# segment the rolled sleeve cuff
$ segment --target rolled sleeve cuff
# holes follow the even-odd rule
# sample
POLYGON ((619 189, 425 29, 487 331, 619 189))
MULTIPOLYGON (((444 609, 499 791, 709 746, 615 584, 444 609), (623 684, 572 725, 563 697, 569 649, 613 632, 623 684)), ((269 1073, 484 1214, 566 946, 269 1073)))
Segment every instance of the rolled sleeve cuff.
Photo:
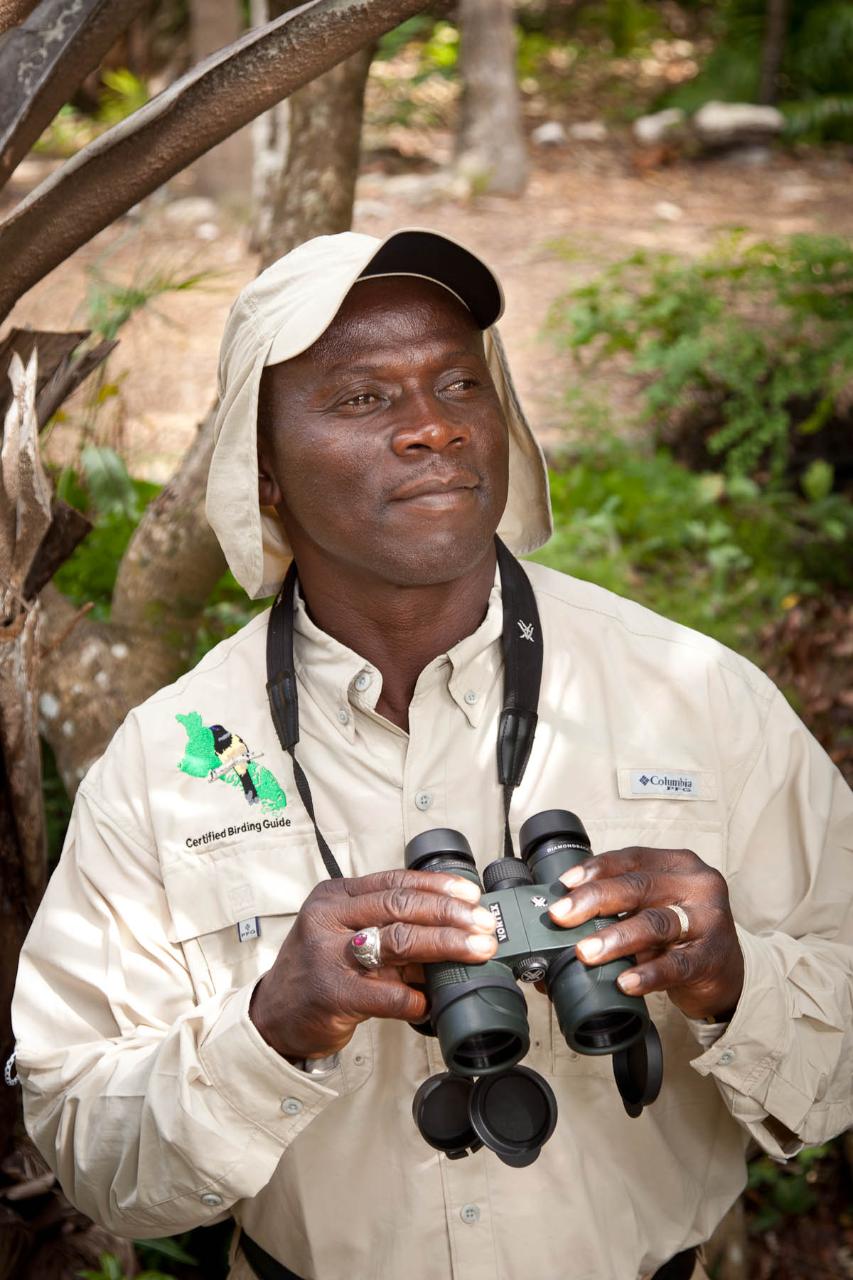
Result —
POLYGON ((793 1034, 784 976, 775 959, 770 941, 751 935, 737 925, 737 932, 744 959, 744 986, 735 1013, 721 1035, 690 1064, 700 1075, 713 1077, 732 1114, 770 1155, 785 1160, 801 1149, 803 1144, 796 1136, 813 1101, 780 1074, 779 1069, 790 1050, 793 1034))
POLYGON ((340 1069, 331 1072, 322 1083, 288 1063, 267 1044, 249 1017, 249 1007, 255 983, 251 983, 227 998, 221 1012, 200 1046, 199 1059, 213 1086, 221 1096, 241 1117, 279 1141, 284 1146, 294 1139, 327 1105, 338 1097, 336 1085, 342 1081, 340 1069))

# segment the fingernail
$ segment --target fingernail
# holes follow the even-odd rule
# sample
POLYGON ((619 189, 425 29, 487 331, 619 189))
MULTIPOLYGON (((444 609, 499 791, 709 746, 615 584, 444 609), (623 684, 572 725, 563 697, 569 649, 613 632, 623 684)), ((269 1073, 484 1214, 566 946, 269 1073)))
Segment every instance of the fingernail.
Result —
POLYGON ((560 881, 567 887, 574 887, 582 882, 586 873, 584 868, 580 866, 576 866, 571 868, 559 877, 560 881))
POLYGON ((483 936, 471 936, 468 941, 469 949, 478 955, 491 956, 496 949, 496 940, 493 936, 489 937, 483 936))
POLYGON ((639 976, 635 973, 628 972, 621 975, 617 978, 617 983, 621 990, 626 993, 630 993, 639 988, 641 981, 639 976))
POLYGON ((578 944, 577 949, 583 960, 593 959, 599 955, 603 951, 604 945, 601 939, 597 938, 590 938, 584 940, 578 944))
POLYGON ((494 933, 496 928, 496 921, 491 911, 483 907, 476 907, 472 913, 472 922, 480 929, 486 930, 490 933, 494 933))
POLYGON ((565 919, 571 914, 574 905, 573 900, 569 897, 559 900, 550 907, 550 914, 559 919, 565 919))
POLYGON ((449 887, 448 891, 450 895, 469 902, 478 902, 481 895, 481 891, 479 886, 468 880, 461 877, 453 876, 449 882, 449 887))

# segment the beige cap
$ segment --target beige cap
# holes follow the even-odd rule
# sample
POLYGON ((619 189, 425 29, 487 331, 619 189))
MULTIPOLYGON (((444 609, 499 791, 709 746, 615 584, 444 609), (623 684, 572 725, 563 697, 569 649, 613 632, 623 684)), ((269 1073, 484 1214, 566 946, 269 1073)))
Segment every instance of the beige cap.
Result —
POLYGON ((264 367, 285 361, 308 349, 328 327, 353 284, 360 278, 381 275, 411 275, 434 280, 455 294, 470 310, 484 332, 486 357, 509 427, 509 495, 498 533, 515 554, 529 553, 548 540, 552 527, 546 468, 542 452, 522 412, 495 324, 503 310, 503 295, 495 276, 482 260, 451 239, 427 230, 406 228, 383 240, 353 232, 310 239, 270 266, 243 289, 229 312, 219 356, 219 404, 214 429, 214 447, 207 484, 206 513, 234 576, 253 599, 275 594, 293 556, 275 511, 258 506, 257 418, 260 381, 264 367))

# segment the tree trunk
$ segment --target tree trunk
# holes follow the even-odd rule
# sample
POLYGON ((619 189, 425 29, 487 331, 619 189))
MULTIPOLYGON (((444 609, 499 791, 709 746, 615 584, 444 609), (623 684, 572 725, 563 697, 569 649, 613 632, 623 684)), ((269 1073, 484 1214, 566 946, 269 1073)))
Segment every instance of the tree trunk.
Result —
MULTIPOLYGON (((251 125, 233 134, 198 159, 190 170, 201 193, 247 211, 250 203, 252 160, 251 125)), ((237 39, 244 28, 238 0, 189 0, 191 63, 196 64, 237 39)))
MULTIPOLYGON (((59 772, 71 796, 91 763, 102 753, 127 711, 185 670, 200 625, 203 606, 225 568, 223 556, 204 516, 204 493, 212 445, 213 409, 178 471, 146 513, 121 561, 108 624, 80 616, 58 592, 49 588, 42 595, 44 633, 39 706, 39 728, 54 752, 59 772)), ((371 51, 364 50, 291 97, 294 125, 282 180, 270 197, 274 210, 266 220, 271 232, 261 248, 264 265, 311 235, 336 233, 350 227, 359 151, 362 102, 371 51)))
POLYGON ((759 95, 759 103, 766 105, 774 105, 778 99, 779 76, 784 55, 788 24, 788 0, 767 0, 765 30, 762 50, 759 95))
MULTIPOLYGON (((375 46, 369 45, 289 97, 287 128, 280 138, 286 158, 271 196, 271 206, 261 247, 262 266, 268 265, 311 236, 332 234, 350 229, 360 153, 365 86, 375 46)), ((273 2, 273 15, 291 6, 273 2)))
POLYGON ((460 123, 457 144, 457 165, 475 187, 498 194, 519 195, 526 188, 527 160, 515 66, 515 37, 512 0, 461 0, 459 11, 461 38, 460 70, 463 84, 460 123))

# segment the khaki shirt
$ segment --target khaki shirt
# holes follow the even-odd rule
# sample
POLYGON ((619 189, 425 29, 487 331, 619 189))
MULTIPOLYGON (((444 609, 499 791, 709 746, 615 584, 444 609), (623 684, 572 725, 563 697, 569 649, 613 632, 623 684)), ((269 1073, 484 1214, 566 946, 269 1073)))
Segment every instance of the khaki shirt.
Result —
MULTIPOLYGON (((532 1167, 512 1170, 487 1151, 452 1162, 427 1147, 411 1121, 412 1096, 425 1077, 443 1068, 436 1043, 391 1020, 361 1024, 330 1077, 317 1083, 267 1047, 248 1017, 249 1000, 310 889, 324 874, 313 831, 269 715, 265 691, 265 614, 213 650, 196 669, 133 712, 80 787, 66 847, 23 951, 13 1015, 29 1130, 75 1205, 115 1232, 140 1237, 173 1234, 231 1213, 267 1251, 309 1280, 517 1280, 633 1280, 709 1234, 745 1183, 744 1151, 751 1140, 780 1159, 851 1124, 851 924, 849 908, 851 799, 841 777, 768 680, 749 663, 713 642, 587 583, 530 564, 544 635, 545 666, 535 747, 512 810, 513 830, 537 810, 563 806, 579 813, 598 851, 632 845, 689 848, 726 875, 747 967, 743 997, 725 1033, 706 1045, 663 993, 648 1000, 664 1043, 665 1077, 660 1098, 637 1120, 625 1116, 607 1057, 578 1056, 566 1046, 546 997, 527 991, 532 1038, 527 1064, 548 1077, 560 1105, 556 1132, 532 1167)), ((481 628, 421 672, 412 701, 408 734, 376 715, 380 673, 296 614, 301 737, 297 754, 309 778, 320 825, 347 876, 401 865, 405 841, 434 825, 465 832, 481 866, 502 853, 502 800, 494 757, 502 684, 500 589, 496 584, 481 628)))

